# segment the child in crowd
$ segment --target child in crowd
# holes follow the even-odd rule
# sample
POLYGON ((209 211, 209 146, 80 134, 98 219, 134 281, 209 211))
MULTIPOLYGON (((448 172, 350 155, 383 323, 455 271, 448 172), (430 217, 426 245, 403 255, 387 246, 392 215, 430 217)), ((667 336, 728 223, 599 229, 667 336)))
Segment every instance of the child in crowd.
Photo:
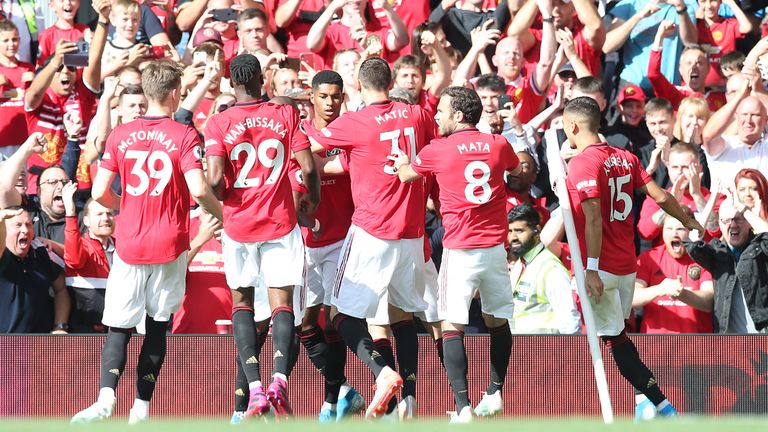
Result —
POLYGON ((53 26, 46 28, 39 33, 39 52, 37 62, 38 66, 42 66, 48 57, 54 53, 57 42, 62 39, 73 42, 83 39, 90 42, 92 38, 92 33, 88 26, 84 24, 75 23, 75 19, 80 5, 80 0, 49 0, 48 5, 55 13, 58 19, 53 26))
POLYGON ((16 57, 19 46, 19 31, 10 20, 0 21, 0 128, 3 132, 0 136, 0 154, 10 157, 28 137, 26 120, 24 110, 24 99, 25 91, 34 77, 34 68, 31 64, 18 61, 16 57))

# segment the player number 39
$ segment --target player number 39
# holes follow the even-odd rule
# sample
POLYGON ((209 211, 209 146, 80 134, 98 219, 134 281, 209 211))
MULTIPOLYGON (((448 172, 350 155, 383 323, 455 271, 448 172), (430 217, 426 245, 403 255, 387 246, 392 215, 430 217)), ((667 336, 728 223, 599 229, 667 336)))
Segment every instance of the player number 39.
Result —
POLYGON ((172 162, 168 154, 162 151, 155 151, 151 152, 138 150, 127 150, 125 156, 126 159, 133 159, 135 162, 131 170, 130 174, 137 177, 139 181, 138 185, 126 184, 126 192, 134 196, 143 195, 149 188, 151 179, 159 180, 150 192, 150 196, 159 196, 168 184, 172 174, 172 162))

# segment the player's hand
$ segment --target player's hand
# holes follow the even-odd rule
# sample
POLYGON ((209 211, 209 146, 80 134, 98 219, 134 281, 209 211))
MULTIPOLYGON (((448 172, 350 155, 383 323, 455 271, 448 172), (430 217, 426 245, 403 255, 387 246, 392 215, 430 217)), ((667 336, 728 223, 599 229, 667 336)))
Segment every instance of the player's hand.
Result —
POLYGON ((387 156, 387 159, 393 161, 393 167, 395 171, 398 171, 402 166, 410 163, 410 159, 408 155, 403 152, 403 151, 398 149, 398 153, 391 155, 387 156))
POLYGON ((598 272, 593 270, 585 270, 585 282, 587 290, 588 295, 594 299, 595 304, 599 304, 602 295, 604 290, 604 286, 602 281, 599 276, 598 272))
POLYGON ((297 203, 298 207, 297 211, 304 214, 308 216, 312 216, 316 211, 319 203, 312 199, 309 194, 302 194, 299 198, 297 203))
POLYGON ((74 195, 77 191, 77 184, 71 181, 62 187, 62 200, 65 208, 65 212, 66 216, 76 216, 76 211, 74 199, 74 195))

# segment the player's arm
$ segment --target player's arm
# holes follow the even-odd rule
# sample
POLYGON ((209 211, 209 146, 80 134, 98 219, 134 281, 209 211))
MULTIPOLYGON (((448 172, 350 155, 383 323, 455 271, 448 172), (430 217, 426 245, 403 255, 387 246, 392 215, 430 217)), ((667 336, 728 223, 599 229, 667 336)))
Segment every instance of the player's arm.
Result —
POLYGON ((210 155, 206 157, 207 163, 207 181, 216 197, 220 200, 223 200, 224 192, 224 158, 221 156, 214 156, 210 155))
POLYGON ((104 89, 98 103, 96 112, 91 122, 83 151, 83 158, 89 165, 95 162, 100 158, 104 151, 107 138, 112 129, 111 108, 111 101, 115 94, 119 83, 117 77, 107 77, 104 82, 104 89))
POLYGON ((205 211, 213 216, 220 221, 223 220, 222 209, 221 204, 215 195, 207 182, 202 169, 191 169, 184 173, 185 180, 192 197, 205 211))
POLYGON ((318 172, 323 176, 331 176, 342 175, 346 173, 346 171, 339 155, 335 155, 331 157, 321 157, 313 153, 315 166, 318 172))
POLYGON ((672 297, 683 302, 699 310, 706 312, 711 312, 714 308, 714 293, 713 282, 710 280, 702 282, 698 290, 695 291, 687 289, 682 289, 678 295, 672 297))
MULTIPOLYGON (((51 283, 54 293, 54 324, 67 324, 69 321, 71 306, 71 299, 68 290, 66 289, 63 270, 56 279, 51 283)), ((58 330, 55 332, 61 332, 66 333, 64 330, 58 330)))
POLYGON ((92 198, 109 209, 117 210, 120 206, 120 196, 118 195, 112 190, 111 185, 116 176, 115 172, 100 166, 92 185, 92 198))
POLYGON ((595 302, 599 304, 604 287, 598 273, 600 255, 602 243, 602 220, 600 198, 590 198, 582 201, 582 208, 585 219, 585 230, 587 257, 587 266, 585 274, 586 287, 589 295, 593 297, 595 302))
POLYGON ((687 215, 683 210, 679 203, 671 193, 661 188, 651 179, 648 183, 641 187, 641 190, 654 200, 659 206, 662 209, 668 214, 681 222, 684 226, 690 230, 697 230, 702 234, 706 231, 696 219, 687 215))
POLYGON ((401 182, 406 183, 415 181, 421 179, 422 176, 414 170, 410 162, 410 159, 404 152, 400 151, 397 155, 391 155, 386 158, 393 161, 393 166, 401 182))
POLYGON ((303 181, 309 192, 307 203, 304 197, 300 200, 300 207, 298 210, 308 214, 313 214, 320 201, 320 178, 319 173, 316 167, 311 149, 304 149, 293 153, 301 169, 303 181))

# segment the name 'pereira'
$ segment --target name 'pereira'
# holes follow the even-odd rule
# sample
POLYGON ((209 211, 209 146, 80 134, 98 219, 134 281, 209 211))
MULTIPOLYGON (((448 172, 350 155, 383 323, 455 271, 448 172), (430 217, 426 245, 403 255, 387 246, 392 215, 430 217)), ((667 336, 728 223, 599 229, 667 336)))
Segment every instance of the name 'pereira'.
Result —
POLYGON ((224 140, 228 145, 233 145, 238 141, 240 136, 247 130, 254 127, 259 128, 269 129, 284 138, 286 137, 287 131, 284 125, 278 121, 268 117, 249 117, 242 121, 233 125, 227 134, 224 140))

